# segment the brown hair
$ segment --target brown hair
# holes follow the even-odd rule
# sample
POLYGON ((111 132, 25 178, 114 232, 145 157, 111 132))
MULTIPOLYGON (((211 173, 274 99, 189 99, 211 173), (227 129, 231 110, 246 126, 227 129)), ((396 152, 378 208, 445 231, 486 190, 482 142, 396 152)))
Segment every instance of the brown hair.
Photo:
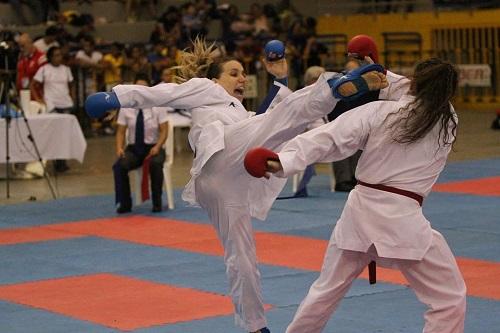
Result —
POLYGON ((388 115, 386 119, 398 116, 390 123, 389 128, 394 130, 394 134, 393 138, 397 143, 410 144, 415 142, 426 136, 434 127, 438 122, 440 125, 438 141, 440 147, 442 142, 444 146, 453 144, 456 138, 457 120, 450 103, 457 90, 458 84, 458 70, 450 63, 437 58, 431 58, 420 63, 416 66, 412 80, 410 92, 415 96, 415 99, 407 105, 388 115))

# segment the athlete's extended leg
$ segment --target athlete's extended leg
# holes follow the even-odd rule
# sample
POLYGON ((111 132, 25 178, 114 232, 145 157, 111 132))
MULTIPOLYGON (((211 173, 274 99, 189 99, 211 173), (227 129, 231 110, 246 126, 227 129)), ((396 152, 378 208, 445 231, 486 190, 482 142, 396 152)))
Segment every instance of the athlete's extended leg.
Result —
POLYGON ((204 173, 196 181, 196 189, 198 201, 207 212, 212 223, 224 248, 224 260, 230 287, 230 293, 235 309, 235 320, 237 325, 243 328, 248 332, 254 332, 268 325, 265 318, 263 299, 261 291, 260 276, 257 266, 256 250, 252 224, 247 200, 238 197, 247 192, 243 191, 235 191, 234 182, 245 187, 244 183, 248 176, 242 173, 240 180, 236 174, 233 178, 230 171, 226 174, 228 181, 224 182, 222 176, 217 177, 214 173, 224 172, 222 166, 219 170, 210 169, 217 165, 216 159, 209 162, 204 173))

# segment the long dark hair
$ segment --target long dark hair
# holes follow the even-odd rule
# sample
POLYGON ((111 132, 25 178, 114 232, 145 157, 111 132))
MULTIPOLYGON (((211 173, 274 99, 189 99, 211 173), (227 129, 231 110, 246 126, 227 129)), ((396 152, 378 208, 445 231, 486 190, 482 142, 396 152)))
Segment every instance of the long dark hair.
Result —
POLYGON ((389 128, 393 130, 393 138, 396 142, 404 144, 410 144, 415 142, 426 136, 435 126, 438 122, 440 126, 438 139, 439 146, 444 146, 453 144, 456 138, 457 120, 450 103, 457 90, 458 84, 458 70, 450 63, 437 58, 431 58, 418 64, 415 69, 411 84, 410 93, 415 96, 415 99, 404 107, 393 113, 389 114, 388 118, 396 118, 390 123, 389 128))

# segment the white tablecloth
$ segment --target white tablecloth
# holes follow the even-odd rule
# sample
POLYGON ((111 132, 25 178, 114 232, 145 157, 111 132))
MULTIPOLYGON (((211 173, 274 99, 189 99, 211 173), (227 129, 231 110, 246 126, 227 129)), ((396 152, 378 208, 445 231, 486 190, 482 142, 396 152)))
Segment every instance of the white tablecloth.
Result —
MULTIPOLYGON (((82 163, 87 145, 80 126, 75 116, 67 114, 41 114, 27 117, 29 125, 32 131, 35 142, 40 152, 41 158, 45 160, 62 159, 75 159, 82 163)), ((28 131, 24 118, 13 118, 10 123, 9 132, 9 145, 10 163, 38 161, 35 149, 32 143, 28 138, 28 131)), ((0 119, 0 163, 6 163, 6 123, 5 119, 0 119)))

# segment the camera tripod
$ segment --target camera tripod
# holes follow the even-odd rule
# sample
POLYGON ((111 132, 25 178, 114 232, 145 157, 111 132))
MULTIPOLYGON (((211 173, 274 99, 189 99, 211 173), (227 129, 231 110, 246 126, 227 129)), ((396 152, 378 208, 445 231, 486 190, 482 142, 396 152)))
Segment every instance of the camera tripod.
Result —
MULTIPOLYGON (((4 115, 6 127, 5 134, 6 132, 6 157, 5 155, 6 163, 6 195, 7 199, 10 198, 10 177, 11 179, 10 169, 11 165, 10 160, 10 143, 9 141, 10 137, 9 132, 11 121, 12 123, 11 104, 9 90, 17 91, 15 88, 11 79, 15 74, 15 72, 8 70, 8 65, 6 62, 5 66, 6 70, 0 70, 0 105, 2 101, 5 106, 5 115, 4 115)), ((45 166, 43 162, 37 145, 33 136, 33 134, 27 118, 23 109, 19 107, 20 113, 20 118, 23 118, 28 132, 27 137, 31 142, 36 154, 38 162, 41 164, 43 171, 43 176, 46 180, 52 195, 53 199, 57 198, 54 188, 51 182, 45 166)))

